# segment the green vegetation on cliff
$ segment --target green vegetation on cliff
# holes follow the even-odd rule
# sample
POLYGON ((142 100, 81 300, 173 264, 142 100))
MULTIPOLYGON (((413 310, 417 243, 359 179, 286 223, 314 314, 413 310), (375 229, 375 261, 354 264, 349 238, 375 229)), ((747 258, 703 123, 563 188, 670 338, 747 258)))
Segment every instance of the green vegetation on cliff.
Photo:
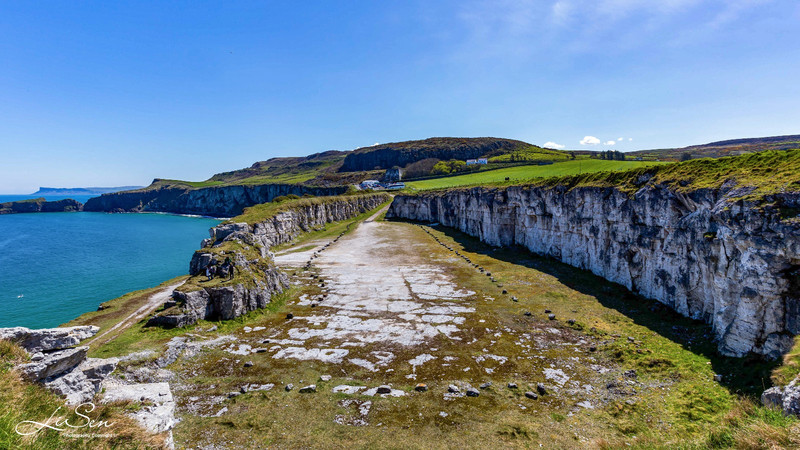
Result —
POLYGON ((725 184, 741 189, 739 197, 751 200, 755 200, 771 194, 800 191, 800 149, 781 151, 767 151, 717 159, 707 158, 684 162, 637 169, 623 172, 601 172, 537 180, 533 181, 531 185, 565 185, 571 187, 589 186, 614 187, 627 192, 634 192, 645 185, 665 185, 678 192, 687 192, 699 189, 719 189, 725 184))
POLYGON ((460 186, 476 185, 492 183, 503 183, 507 177, 510 183, 519 183, 537 178, 559 176, 604 171, 618 171, 651 166, 662 163, 650 161, 616 161, 593 159, 581 159, 572 161, 567 161, 549 165, 532 165, 518 166, 494 170, 490 170, 456 176, 408 182, 406 186, 420 190, 437 189, 460 186))
POLYGON ((253 225, 271 218, 282 212, 298 209, 314 205, 330 204, 347 199, 374 197, 383 197, 386 201, 390 201, 390 195, 383 193, 377 193, 373 194, 359 194, 339 196, 315 197, 302 198, 295 196, 288 196, 281 198, 277 198, 271 202, 255 205, 245 209, 242 214, 229 220, 228 223, 240 223, 244 222, 253 225))
POLYGON ((800 192, 800 149, 767 151, 723 158, 706 158, 677 163, 662 164, 642 161, 603 161, 595 160, 573 161, 541 167, 518 167, 454 177, 420 181, 408 183, 409 187, 420 190, 454 188, 475 185, 506 186, 512 185, 586 187, 614 187, 625 192, 632 193, 647 185, 659 185, 666 186, 678 192, 688 192, 700 189, 719 189, 724 185, 737 190, 737 198, 748 200, 758 200, 768 195, 786 192, 800 192), (609 165, 613 165, 618 170, 608 171, 609 165), (579 164, 583 173, 576 173, 579 164), (509 180, 501 179, 504 174, 509 180))

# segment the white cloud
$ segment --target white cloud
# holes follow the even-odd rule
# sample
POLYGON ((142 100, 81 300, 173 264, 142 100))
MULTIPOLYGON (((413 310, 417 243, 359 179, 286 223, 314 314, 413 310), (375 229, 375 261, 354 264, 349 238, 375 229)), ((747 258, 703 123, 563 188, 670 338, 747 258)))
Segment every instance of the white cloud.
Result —
POLYGON ((604 142, 603 145, 610 146, 612 146, 616 144, 616 141, 612 140, 611 140, 604 142))
POLYGON ((633 141, 633 138, 629 138, 628 141, 633 141))
POLYGON ((591 136, 585 136, 580 142, 581 145, 597 145, 601 143, 601 142, 597 137, 591 136))
POLYGON ((558 149, 562 149, 566 146, 564 145, 558 144, 554 142, 550 141, 547 141, 543 146, 545 148, 558 149))
POLYGON ((381 144, 377 142, 373 144, 371 145, 373 146, 377 146, 381 144))
POLYGON ((616 140, 618 141, 622 141, 623 139, 624 138, 620 137, 616 140))

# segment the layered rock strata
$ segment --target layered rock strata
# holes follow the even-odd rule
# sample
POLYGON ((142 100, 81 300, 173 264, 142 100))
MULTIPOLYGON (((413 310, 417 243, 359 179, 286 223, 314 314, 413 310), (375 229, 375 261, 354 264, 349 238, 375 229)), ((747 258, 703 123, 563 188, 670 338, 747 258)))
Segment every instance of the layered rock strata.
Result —
POLYGON ((548 256, 620 284, 641 295, 664 303, 685 316, 711 323, 721 354, 741 356, 751 352, 774 358, 789 350, 800 327, 800 220, 785 213, 800 207, 800 193, 774 195, 757 204, 739 200, 745 192, 724 186, 719 190, 701 189, 683 193, 658 185, 647 185, 631 195, 612 187, 539 187, 473 188, 395 197, 387 216, 426 222, 435 222, 457 229, 495 246, 521 246, 535 253, 548 256))

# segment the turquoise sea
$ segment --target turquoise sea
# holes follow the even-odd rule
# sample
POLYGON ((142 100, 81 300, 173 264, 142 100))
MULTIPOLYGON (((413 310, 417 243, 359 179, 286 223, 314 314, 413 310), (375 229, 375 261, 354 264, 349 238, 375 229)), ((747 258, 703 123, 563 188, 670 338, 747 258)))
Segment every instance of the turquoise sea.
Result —
MULTIPOLYGON (((187 273, 191 255, 208 235, 208 229, 218 224, 220 220, 161 214, 114 214, 79 212, 75 213, 36 213, 0 215, 0 327, 23 326, 34 328, 58 326, 86 312, 96 310, 99 304, 131 291, 152 287, 168 279, 187 273)), ((12 196, 0 196, 0 202, 5 201, 12 196)))

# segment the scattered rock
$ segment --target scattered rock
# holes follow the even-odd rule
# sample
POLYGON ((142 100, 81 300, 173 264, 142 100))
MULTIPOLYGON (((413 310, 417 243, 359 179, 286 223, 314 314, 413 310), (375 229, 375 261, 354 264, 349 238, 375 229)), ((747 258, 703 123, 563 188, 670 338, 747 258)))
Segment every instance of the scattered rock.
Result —
POLYGON ((546 309, 545 308, 544 313, 547 314, 551 313, 551 310, 550 309, 546 309))
POLYGON ((487 382, 480 385, 480 389, 487 389, 491 387, 492 385, 492 383, 491 382, 487 382))
POLYGON ((320 378, 320 380, 325 382, 330 381, 332 377, 329 375, 321 375, 320 378))
POLYGON ((286 316, 286 320, 289 320, 294 318, 294 315, 292 313, 288 313, 286 316))
POLYGON ((418 383, 414 389, 414 390, 418 392, 426 392, 428 389, 427 385, 423 383, 418 383))
POLYGON ((383 385, 378 387, 376 393, 379 394, 389 394, 392 392, 392 388, 390 386, 386 385, 383 385))
POLYGON ((507 387, 510 389, 517 389, 518 387, 519 386, 515 383, 508 383, 507 387))
POLYGON ((529 311, 525 311, 524 314, 526 316, 532 316, 532 313, 529 311))
POLYGON ((502 292, 502 294, 507 294, 508 292, 507 290, 503 289, 502 292))
POLYGON ((633 369, 632 369, 625 371, 623 374, 624 377, 632 379, 636 379, 637 377, 637 372, 633 369))
POLYGON ((254 363, 252 361, 248 361, 244 363, 244 367, 246 367, 246 368, 254 366, 254 363))
POLYGON ((456 393, 456 394, 461 392, 458 386, 452 384, 448 386, 448 392, 451 393, 456 393))
POLYGON ((574 319, 570 319, 566 322, 570 325, 574 325, 576 321, 574 319))
POLYGON ((107 403, 123 401, 141 402, 141 408, 129 414, 144 428, 155 433, 168 433, 165 444, 166 448, 174 448, 171 430, 177 422, 174 417, 175 403, 168 383, 148 383, 127 385, 108 382, 104 382, 102 387, 104 391, 103 402, 107 403))
POLYGON ((316 391, 316 385, 312 385, 314 384, 300 388, 299 391, 301 393, 315 393, 316 391))
POLYGON ((511 299, 512 301, 517 302, 518 302, 518 298, 516 296, 512 296, 511 299))
POLYGON ((555 314, 548 314, 549 321, 550 320, 556 320, 556 318, 555 314))
POLYGON ((287 384, 284 389, 288 392, 292 390, 294 386, 294 385, 290 383, 291 384, 287 384))
POLYGON ((590 352, 595 352, 597 351, 597 347, 595 346, 590 346, 589 349, 590 352))
POLYGON ((466 395, 470 397, 477 397, 481 394, 480 393, 477 389, 473 388, 469 388, 466 392, 466 395))
POLYGON ((242 394, 242 392, 232 391, 233 392, 229 392, 227 395, 228 398, 234 398, 242 394))
POLYGON ((713 378, 715 382, 722 382, 723 380, 723 375, 719 374, 715 374, 713 378))
POLYGON ((545 395, 547 394, 547 390, 544 384, 542 383, 537 383, 537 392, 541 395, 545 395))
POLYGON ((538 399, 538 395, 535 393, 531 391, 528 391, 524 394, 527 398, 535 400, 538 399))
POLYGON ((340 385, 333 388, 331 392, 337 393, 341 393, 351 395, 358 393, 361 389, 362 390, 366 388, 363 386, 340 385))

